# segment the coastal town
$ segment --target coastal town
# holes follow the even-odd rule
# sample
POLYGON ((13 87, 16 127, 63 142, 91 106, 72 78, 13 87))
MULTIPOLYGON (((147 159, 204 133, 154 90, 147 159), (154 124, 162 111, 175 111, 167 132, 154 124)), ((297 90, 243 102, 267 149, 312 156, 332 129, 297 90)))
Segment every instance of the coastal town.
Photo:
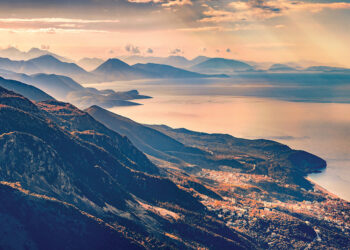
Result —
POLYGON ((316 184, 313 190, 308 191, 302 188, 288 184, 284 184, 267 176, 262 175, 246 174, 235 171, 220 171, 203 169, 196 176, 202 180, 207 180, 207 183, 214 182, 212 189, 223 197, 223 200, 217 200, 202 194, 198 194, 203 204, 228 226, 259 240, 261 244, 267 244, 266 247, 286 249, 291 248, 299 248, 310 249, 316 247, 321 248, 327 246, 329 241, 337 238, 340 246, 348 245, 350 234, 350 203, 338 198, 331 194, 326 192, 316 184), (262 188, 261 183, 273 183, 288 189, 298 191, 305 197, 318 197, 315 199, 305 200, 289 199, 280 194, 262 188), (287 238, 290 238, 289 244, 285 243, 287 238))

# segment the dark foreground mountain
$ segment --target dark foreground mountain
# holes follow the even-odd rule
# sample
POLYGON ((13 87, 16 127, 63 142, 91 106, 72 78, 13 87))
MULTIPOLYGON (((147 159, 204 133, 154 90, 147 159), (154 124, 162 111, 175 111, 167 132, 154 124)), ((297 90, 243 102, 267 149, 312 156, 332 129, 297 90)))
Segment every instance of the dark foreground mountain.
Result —
MULTIPOLYGON (((11 221, 12 225, 23 225, 23 230, 19 232, 18 226, 6 227, 8 235, 20 235, 28 238, 28 244, 43 246, 54 249, 58 240, 62 240, 57 246, 65 245, 70 250, 91 243, 91 249, 98 249, 105 239, 106 248, 115 241, 114 249, 123 249, 129 246, 143 246, 149 248, 195 248, 204 247, 216 249, 231 248, 257 248, 254 240, 228 227, 205 207, 190 189, 176 184, 169 179, 160 176, 164 174, 155 165, 126 138, 109 129, 84 112, 69 104, 51 100, 35 104, 22 96, 10 91, 0 88, 0 180, 4 186, 0 186, 1 198, 6 200, 7 204, 0 209, 2 219, 11 221), (76 239, 69 239, 80 231, 80 227, 84 228, 76 239), (49 236, 44 239, 37 239, 39 234, 49 236), (53 231, 53 227, 57 236, 50 237, 53 231), (62 227, 62 219, 68 228, 62 227), (90 236, 96 232, 95 238, 90 236)), ((22 242, 15 238, 1 238, 1 243, 14 248, 22 242)))
POLYGON ((17 183, 11 183, 1 182, 0 185, 0 219, 1 223, 0 232, 0 247, 3 249, 58 249, 116 249, 116 246, 121 249, 143 249, 144 247, 125 235, 121 229, 118 230, 100 220, 95 217, 84 212, 71 205, 49 197, 32 193, 25 190, 17 183))

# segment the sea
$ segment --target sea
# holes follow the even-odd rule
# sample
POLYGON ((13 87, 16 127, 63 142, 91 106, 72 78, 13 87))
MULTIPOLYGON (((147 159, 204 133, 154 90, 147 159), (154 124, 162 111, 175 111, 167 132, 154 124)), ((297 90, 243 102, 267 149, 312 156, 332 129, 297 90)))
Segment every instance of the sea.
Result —
POLYGON ((136 89, 143 95, 150 95, 152 99, 133 100, 142 105, 110 108, 112 112, 122 115, 144 124, 164 124, 174 128, 185 128, 196 131, 212 133, 223 133, 242 138, 253 139, 263 138, 277 141, 287 145, 294 149, 304 150, 319 156, 327 161, 327 168, 320 173, 308 175, 312 180, 334 194, 350 202, 350 98, 350 84, 343 82, 332 84, 297 81, 279 82, 274 80, 260 81, 253 79, 193 79, 121 81, 86 85, 85 86, 101 89, 112 89, 116 91, 123 91, 136 89))

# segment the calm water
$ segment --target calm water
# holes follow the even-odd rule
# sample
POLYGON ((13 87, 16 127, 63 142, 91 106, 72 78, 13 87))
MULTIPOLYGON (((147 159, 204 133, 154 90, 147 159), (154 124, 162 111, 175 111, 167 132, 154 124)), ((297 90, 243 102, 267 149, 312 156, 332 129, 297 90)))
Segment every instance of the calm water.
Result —
MULTIPOLYGON (((182 83, 176 82, 168 83, 149 81, 133 81, 129 82, 104 83, 93 86, 100 89, 109 88, 120 90, 138 89, 141 93, 151 95, 153 99, 138 101, 145 105, 128 107, 117 107, 109 110, 141 123, 152 124, 165 124, 175 128, 182 127, 197 131, 221 133, 227 133, 237 137, 250 138, 263 138, 275 140, 286 144, 293 148, 306 150, 327 160, 328 166, 322 174, 314 174, 309 177, 332 192, 350 201, 350 104, 344 103, 332 103, 294 102, 288 101, 288 94, 296 90, 293 86, 283 87, 277 87, 283 90, 276 90, 276 86, 251 84, 239 85, 223 83, 206 82, 202 84, 196 83, 182 83), (277 93, 278 96, 265 96, 270 93, 277 93)), ((294 95, 293 100, 297 99, 299 95, 294 95)))

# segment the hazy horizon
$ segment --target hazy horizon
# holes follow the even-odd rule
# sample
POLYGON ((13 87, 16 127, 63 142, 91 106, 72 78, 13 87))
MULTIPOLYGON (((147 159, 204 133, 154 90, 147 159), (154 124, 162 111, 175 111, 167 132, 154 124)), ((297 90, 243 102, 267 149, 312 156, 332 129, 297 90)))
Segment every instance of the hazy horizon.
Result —
POLYGON ((184 0, 137 0, 71 1, 67 0, 56 2, 45 0, 0 1, 0 48, 4 49, 13 46, 26 51, 33 47, 39 47, 76 60, 85 57, 107 58, 133 55, 165 57, 171 55, 177 55, 193 58, 199 55, 211 57, 222 57, 246 61, 267 62, 288 62, 311 61, 326 65, 350 67, 349 50, 350 37, 349 32, 350 2, 346 0, 340 1, 316 0, 293 1, 283 0, 226 1, 184 0))

